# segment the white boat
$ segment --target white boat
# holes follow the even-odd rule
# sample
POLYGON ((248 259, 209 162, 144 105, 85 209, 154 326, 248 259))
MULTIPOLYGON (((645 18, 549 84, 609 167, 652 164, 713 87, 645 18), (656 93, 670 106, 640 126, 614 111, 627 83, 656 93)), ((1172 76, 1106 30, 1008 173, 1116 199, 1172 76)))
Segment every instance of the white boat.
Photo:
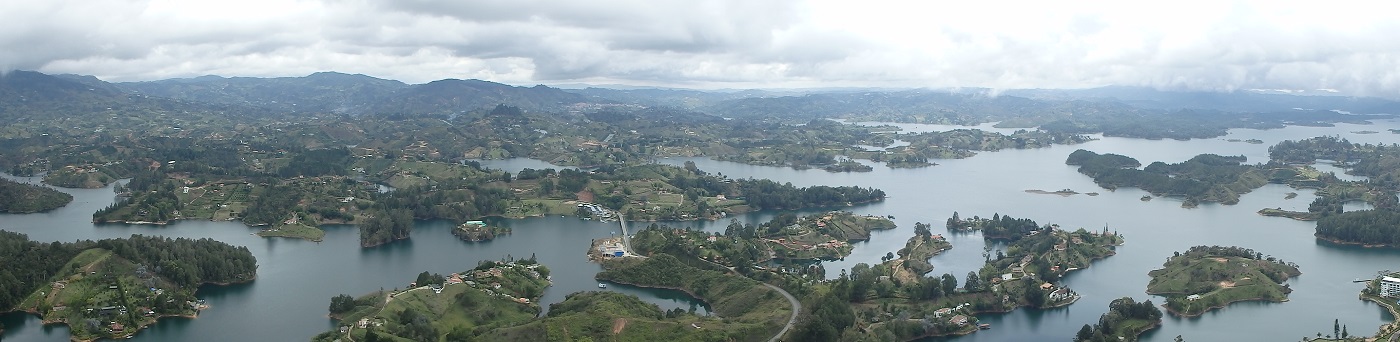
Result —
POLYGON ((604 283, 599 283, 598 286, 600 288, 605 288, 608 286, 604 283))

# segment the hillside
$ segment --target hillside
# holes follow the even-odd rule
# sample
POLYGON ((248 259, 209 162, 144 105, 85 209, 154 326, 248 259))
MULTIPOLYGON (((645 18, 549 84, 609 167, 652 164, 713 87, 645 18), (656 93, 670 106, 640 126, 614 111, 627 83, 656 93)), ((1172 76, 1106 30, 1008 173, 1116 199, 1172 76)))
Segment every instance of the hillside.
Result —
POLYGON ((72 201, 73 197, 67 193, 63 193, 53 189, 37 185, 25 184, 5 179, 0 179, 0 213, 29 213, 46 211, 65 206, 72 201))
POLYGON ((1158 196, 1177 196, 1186 198, 1183 207, 1194 207, 1197 202, 1216 202, 1224 204, 1237 204, 1240 196, 1268 183, 1269 175, 1258 166, 1244 165, 1245 156, 1222 156, 1211 154, 1202 154, 1180 163, 1169 164, 1161 162, 1155 162, 1141 169, 1133 168, 1140 164, 1134 159, 1114 154, 1099 154, 1084 150, 1077 150, 1067 158, 1066 165, 1080 165, 1078 171, 1092 178, 1101 187, 1112 190, 1122 187, 1136 187, 1158 196))
POLYGON ((1296 266, 1251 250, 1239 247, 1196 246, 1183 253, 1177 253, 1163 264, 1163 268, 1149 272, 1151 278, 1146 293, 1168 297, 1165 307, 1174 315, 1189 317, 1200 315, 1211 310, 1222 308, 1233 302, 1257 300, 1279 302, 1286 301, 1291 289, 1284 282, 1301 274, 1296 266))

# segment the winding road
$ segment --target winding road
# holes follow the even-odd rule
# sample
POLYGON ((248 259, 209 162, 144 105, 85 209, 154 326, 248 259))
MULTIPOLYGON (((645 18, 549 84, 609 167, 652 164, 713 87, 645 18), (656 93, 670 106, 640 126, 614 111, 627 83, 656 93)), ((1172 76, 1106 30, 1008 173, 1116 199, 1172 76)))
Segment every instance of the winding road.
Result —
POLYGON ((801 303, 793 296, 791 294, 780 288, 771 284, 763 283, 763 285, 777 291, 789 301, 793 308, 792 313, 786 325, 773 337, 768 342, 775 342, 780 341, 785 334, 794 326, 801 310, 801 303))

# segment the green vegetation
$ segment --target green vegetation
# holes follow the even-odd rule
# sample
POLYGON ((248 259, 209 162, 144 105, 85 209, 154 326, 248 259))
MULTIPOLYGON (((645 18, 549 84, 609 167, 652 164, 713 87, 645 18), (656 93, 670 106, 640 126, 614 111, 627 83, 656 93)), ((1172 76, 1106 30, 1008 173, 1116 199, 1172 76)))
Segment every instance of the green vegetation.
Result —
POLYGON ((1134 167, 1141 164, 1129 157, 1112 154, 1101 155, 1087 150, 1077 150, 1068 157, 1066 164, 1080 166, 1079 172, 1089 176, 1099 185, 1108 189, 1115 189, 1119 187, 1137 187, 1158 196, 1180 196, 1187 199, 1183 206, 1192 207, 1197 202, 1217 202, 1225 204, 1237 204, 1240 195, 1267 184, 1269 177, 1258 167, 1241 164, 1246 160, 1242 155, 1229 157, 1210 154, 1200 154, 1182 163, 1172 164, 1155 162, 1139 170, 1134 167))
POLYGON ((697 316, 678 309, 665 312, 654 304, 647 303, 634 296, 611 292, 577 292, 567 296, 563 302, 552 304, 548 313, 545 317, 521 325, 493 330, 484 335, 481 340, 488 341, 578 341, 582 340, 603 341, 733 341, 754 339, 725 330, 728 325, 717 319, 697 316))
POLYGON ((1369 177, 1366 181, 1340 181, 1332 174, 1319 172, 1309 167, 1275 172, 1275 179, 1286 179, 1291 186, 1317 189, 1318 198, 1310 203, 1308 212, 1295 212, 1276 209, 1263 209, 1260 214, 1272 216, 1282 216, 1303 220, 1317 220, 1316 233, 1317 238, 1339 243, 1373 246, 1395 246, 1400 243, 1400 231, 1395 223, 1400 221, 1400 199, 1394 194, 1400 186, 1396 179, 1400 174, 1400 145, 1386 145, 1357 144, 1335 137, 1317 137, 1298 141, 1283 141, 1269 149, 1271 158, 1281 162, 1309 164, 1321 159, 1332 160, 1337 166, 1347 168, 1348 173, 1369 177), (1375 209, 1343 212, 1343 204, 1350 201, 1364 201, 1373 205, 1375 209))
MULTIPOLYGON (((922 276, 932 271, 935 267, 927 261, 938 254, 953 247, 943 236, 932 234, 929 224, 915 223, 915 235, 908 240, 903 248, 896 252, 897 257, 893 267, 897 270, 901 267, 916 276, 922 276)), ((904 279, 913 278, 904 275, 904 279)))
POLYGON ((1279 302, 1287 300, 1287 295, 1292 291, 1284 282, 1301 274, 1296 265, 1242 247, 1196 246, 1183 253, 1177 253, 1165 263, 1163 268, 1148 273, 1152 278, 1148 285, 1147 293, 1168 297, 1165 307, 1174 314, 1188 317, 1201 315, 1210 310, 1222 308, 1231 303, 1242 301, 1258 300, 1279 302))
POLYGON ((164 316, 191 316, 198 313, 199 303, 194 296, 198 287, 205 284, 226 284, 250 281, 255 277, 256 261, 247 249, 207 239, 194 240, 148 237, 134 235, 129 238, 67 243, 40 243, 29 241, 24 234, 0 232, 0 259, 7 265, 0 273, 0 308, 25 311, 41 316, 45 323, 63 323, 69 325, 73 340, 87 340, 128 336, 164 316))
POLYGON ((739 225, 736 220, 730 224, 723 235, 684 230, 663 229, 654 226, 649 229, 637 232, 631 240, 634 250, 644 255, 659 253, 668 253, 688 256, 732 267, 773 260, 833 260, 847 257, 853 249, 849 242, 868 240, 871 231, 893 229, 896 225, 888 218, 856 215, 840 211, 799 217, 790 213, 780 214, 770 221, 759 225, 739 225))
POLYGON ((669 254, 660 254, 647 258, 616 258, 604 262, 604 271, 597 274, 597 279, 639 286, 681 290, 706 302, 716 315, 723 318, 723 325, 716 327, 731 338, 742 340, 766 340, 779 330, 791 314, 793 309, 781 294, 750 278, 713 268, 699 268, 692 266, 669 254))
POLYGON ((74 199, 71 195, 38 185, 20 183, 6 179, 0 179, 0 213, 29 213, 49 211, 66 205, 74 199))
POLYGON ((510 234, 511 230, 510 227, 490 225, 480 221, 469 221, 457 226, 452 230, 452 234, 462 240, 471 242, 488 241, 494 239, 497 235, 510 234))
POLYGON ((532 259, 508 261, 487 261, 470 270, 445 276, 426 272, 421 273, 411 288, 402 291, 378 292, 356 298, 344 294, 332 297, 329 308, 332 316, 340 320, 340 329, 314 336, 313 341, 328 341, 341 340, 346 337, 356 341, 388 340, 433 341, 462 341, 493 340, 482 336, 495 329, 511 327, 531 321, 540 311, 536 302, 549 284, 549 270, 532 259))
POLYGON ((1077 342, 1101 342, 1136 341, 1139 335, 1160 325, 1162 312, 1149 300, 1138 303, 1128 296, 1111 301, 1109 311, 1101 316, 1097 324, 1092 325, 1086 324, 1079 330, 1074 339, 1077 342))

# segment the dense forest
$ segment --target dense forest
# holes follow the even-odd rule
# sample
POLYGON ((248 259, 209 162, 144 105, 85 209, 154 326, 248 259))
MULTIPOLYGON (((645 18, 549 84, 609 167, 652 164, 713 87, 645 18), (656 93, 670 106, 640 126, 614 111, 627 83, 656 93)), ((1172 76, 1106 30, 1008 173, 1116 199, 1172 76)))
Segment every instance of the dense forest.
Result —
POLYGON ((790 183, 779 183, 768 179, 752 180, 745 179, 734 182, 736 191, 744 196, 748 204, 755 209, 791 209, 845 206, 857 203, 864 203, 880 201, 885 198, 885 193, 879 189, 848 186, 840 186, 836 187, 820 185, 800 188, 794 186, 790 183))
POLYGON ((1177 196, 1186 197, 1188 207, 1197 201, 1230 204, 1238 203, 1240 194, 1246 193, 1267 183, 1269 178, 1259 167, 1241 164, 1246 161, 1244 156, 1222 156, 1211 154, 1198 155, 1184 162, 1171 164, 1156 161, 1140 170, 1133 167, 1140 164, 1135 159, 1113 154, 1100 154, 1078 149, 1067 158, 1066 165, 1080 165, 1079 172, 1089 176, 1099 185, 1108 189, 1123 187, 1136 187, 1159 196, 1177 196))
POLYGON ((154 272, 184 288, 196 287, 202 284, 223 284, 250 281, 255 277, 257 265, 255 259, 246 247, 237 247, 209 239, 198 239, 151 237, 135 235, 125 239, 84 240, 71 243, 43 243, 31 241, 23 234, 0 231, 0 264, 6 265, 0 271, 0 310, 8 310, 39 287, 47 285, 51 276, 82 251, 94 248, 110 250, 114 254, 134 263, 150 266, 154 272))
POLYGON ((1324 216, 1316 222, 1316 235, 1320 238, 1342 243, 1370 245, 1400 246, 1400 212, 1386 209, 1374 209, 1370 210, 1360 210, 1324 216))
POLYGON ((29 213, 46 211, 65 206, 74 199, 71 195, 38 185, 20 183, 6 179, 0 179, 0 213, 29 213))
POLYGON ((368 218, 359 223, 360 238, 362 247, 370 247, 384 244, 396 240, 405 239, 409 237, 414 225, 412 211, 407 209, 372 209, 367 214, 368 218))

